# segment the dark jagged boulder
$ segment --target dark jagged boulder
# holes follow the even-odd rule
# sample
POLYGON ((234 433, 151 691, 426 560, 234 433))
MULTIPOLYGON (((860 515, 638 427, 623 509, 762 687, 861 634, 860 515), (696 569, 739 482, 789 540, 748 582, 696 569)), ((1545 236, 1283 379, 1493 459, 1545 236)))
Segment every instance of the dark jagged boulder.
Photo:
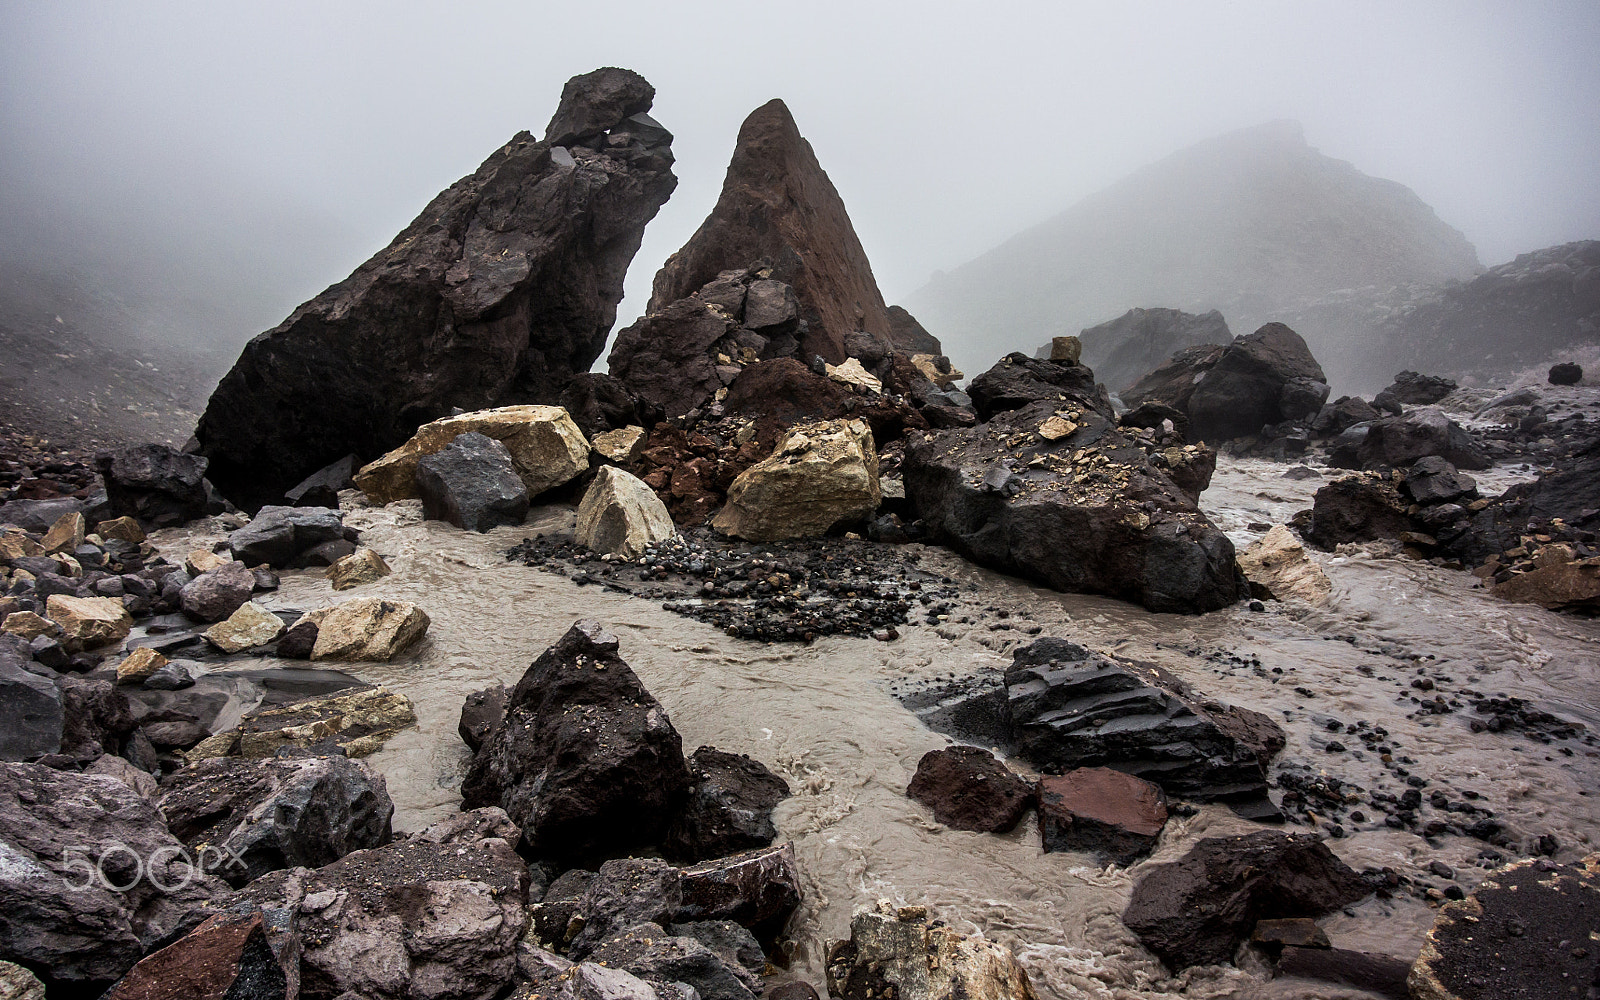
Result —
POLYGON ((1531 524, 1540 530, 1549 530, 1557 519, 1569 530, 1592 531, 1600 528, 1600 435, 1574 451, 1568 462, 1552 471, 1543 473, 1534 482, 1517 484, 1472 514, 1469 529, 1449 545, 1449 554, 1475 564, 1486 558, 1518 547, 1531 524))
POLYGON ((572 860, 589 859, 658 843, 690 783, 680 739, 661 706, 618 654, 618 639, 594 621, 581 621, 536 659, 509 695, 506 714, 475 755, 462 786, 465 807, 500 806, 523 831, 524 840, 537 853, 572 860))
POLYGON ((661 846, 666 856, 694 862, 770 845, 778 834, 770 816, 774 807, 791 793, 786 782, 760 762, 747 756, 721 752, 712 747, 699 747, 688 760, 692 784, 682 808, 673 821, 661 846))
POLYGON ((1157 784, 1107 767, 1078 768, 1059 776, 1046 776, 1039 781, 1038 792, 1041 837, 1045 851, 1086 851, 1103 861, 1127 866, 1153 851, 1168 817, 1165 795, 1157 784))
POLYGON ((74 513, 84 513, 87 507, 83 500, 71 496, 46 499, 26 499, 12 500, 0 505, 0 524, 10 524, 31 532, 46 533, 63 516, 74 513))
POLYGON ((1194 965, 1227 963, 1260 919, 1319 916, 1367 896, 1373 889, 1363 877, 1344 864, 1315 836, 1262 831, 1248 835, 1204 839, 1179 861, 1155 866, 1136 884, 1122 920, 1146 946, 1176 971, 1194 965))
POLYGON ((1163 363, 1139 377, 1137 381, 1120 393, 1120 397, 1128 406, 1135 407, 1147 402, 1157 402, 1187 412, 1189 401, 1199 380, 1215 366, 1225 348, 1221 345, 1202 345, 1177 351, 1163 363))
POLYGON ((1407 510, 1407 505, 1392 482, 1371 474, 1341 478, 1322 487, 1314 495, 1310 525, 1306 535, 1307 540, 1321 548, 1330 550, 1343 543, 1399 538, 1402 533, 1418 530, 1407 510))
POLYGON ((27 761, 58 752, 61 743, 63 712, 61 691, 50 678, 26 667, 34 665, 6 646, 0 645, 0 761, 27 761))
POLYGON ((344 539, 342 513, 336 508, 315 507, 263 506, 249 524, 230 533, 228 540, 229 549, 236 561, 250 567, 266 564, 276 568, 288 567, 305 553, 324 543, 344 539))
POLYGON ((463 705, 458 726, 458 733, 469 749, 476 752, 494 729, 503 719, 509 693, 504 684, 497 684, 469 695, 463 705))
POLYGON ((1404 405, 1431 405, 1443 399, 1457 389, 1457 382, 1446 377, 1425 375, 1407 370, 1397 374, 1393 382, 1379 393, 1404 405))
POLYGON ((27 763, 4 763, 0 765, 0 841, 6 845, 6 863, 0 866, 0 959, 44 970, 66 990, 94 996, 128 971, 149 950, 199 924, 208 914, 204 904, 227 890, 225 884, 195 870, 155 807, 116 777, 75 773, 27 763), (100 884, 96 865, 120 892, 100 884))
POLYGON ((417 483, 427 518, 447 522, 465 530, 484 532, 496 526, 521 524, 527 513, 529 502, 527 490, 505 443, 477 432, 468 432, 456 436, 442 451, 420 457, 416 470, 417 483))
POLYGON ((173 1000, 180 997, 225 1000, 271 1000, 291 996, 289 983, 299 984, 298 958, 291 942, 285 941, 282 959, 275 952, 263 914, 258 907, 239 907, 210 917, 187 935, 144 958, 106 994, 102 1000, 173 1000), (293 964, 292 974, 284 967, 293 964))
POLYGON ((1109 418, 1115 415, 1110 402, 1096 385, 1094 372, 1085 366, 1030 357, 1015 351, 971 381, 967 390, 981 420, 990 420, 997 413, 1018 409, 1036 401, 1057 401, 1068 395, 1109 418))
POLYGON ((1239 337, 1225 347, 1216 363, 1192 391, 1187 408, 1195 438, 1205 440, 1221 440, 1257 433, 1263 426, 1309 418, 1317 413, 1329 393, 1325 375, 1300 336, 1285 325, 1271 322, 1250 335, 1239 337))
POLYGON ((729 387, 723 408, 729 414, 754 418, 758 424, 758 437, 774 442, 781 431, 794 424, 830 419, 844 414, 852 394, 844 387, 823 376, 813 373, 797 360, 785 358, 759 362, 744 369, 729 387))
POLYGON ((295 311, 284 323, 252 340, 213 394, 195 432, 221 492, 251 509, 276 499, 308 474, 350 452, 371 459, 405 442, 420 425, 458 409, 473 411, 509 404, 554 401, 574 374, 586 371, 602 350, 623 292, 623 278, 648 223, 675 187, 668 133, 645 115, 654 93, 648 82, 625 70, 605 69, 569 80, 544 142, 524 131, 494 153, 476 171, 440 193, 392 243, 346 278, 295 311))
POLYGON ((938 822, 955 829, 983 832, 1004 833, 1014 828, 1034 801, 1034 789, 986 750, 977 747, 954 746, 941 750, 930 751, 920 759, 915 774, 906 791, 907 796, 931 809, 938 822))
POLYGON ((255 576, 244 562, 231 559, 215 569, 201 574, 183 585, 180 594, 182 611, 194 620, 202 622, 221 622, 249 601, 255 585, 255 576))
POLYGON ((1472 437, 1468 431, 1436 407, 1417 407, 1397 416, 1385 417, 1372 422, 1355 455, 1362 467, 1407 466, 1422 457, 1439 456, 1461 469, 1484 470, 1493 465, 1489 455, 1472 437))
POLYGON ((158 803, 174 835, 192 848, 210 845, 227 860, 215 872, 237 888, 273 870, 296 866, 319 868, 356 850, 379 847, 390 841, 393 807, 383 778, 362 763, 337 755, 314 756, 307 753, 282 759, 217 758, 200 760, 178 770, 165 780, 158 803))
POLYGON ((1450 463, 1440 456, 1430 456, 1420 459, 1411 466, 1399 488, 1417 504, 1430 505, 1459 501, 1466 502, 1477 499, 1478 492, 1476 482, 1472 477, 1459 472, 1450 463))
POLYGON ((1317 434, 1330 437, 1339 435, 1351 427, 1380 419, 1381 413, 1365 400, 1357 396, 1344 396, 1331 403, 1325 404, 1312 421, 1311 427, 1317 434))
POLYGON ((1549 369, 1547 380, 1549 384, 1559 386, 1577 385, 1583 378, 1583 369, 1579 364, 1569 362, 1555 365, 1549 369))
POLYGON ((581 922, 581 928, 568 945, 568 954, 575 959, 583 959, 609 938, 639 923, 653 923, 660 926, 670 923, 682 908, 682 870, 658 859, 625 858, 606 861, 587 883, 572 912, 581 922))
POLYGON ((987 424, 909 436, 903 467, 904 490, 932 535, 975 562, 1040 581, 1061 591, 1107 594, 1158 611, 1197 613, 1223 608, 1247 595, 1247 587, 1236 567, 1232 543, 1205 518, 1194 500, 1157 465, 1153 456, 1118 429, 1093 394, 1058 391, 1049 399, 997 414, 987 424))
POLYGON ((140 445, 97 456, 97 461, 106 490, 112 517, 132 516, 146 526, 170 527, 222 510, 221 503, 212 496, 206 477, 209 461, 203 456, 186 454, 168 446, 153 443, 140 445))
POLYGON ((927 354, 937 357, 944 355, 944 350, 939 339, 927 331, 909 311, 899 305, 890 305, 885 312, 889 323, 889 341, 894 350, 909 355, 927 354))
POLYGON ((696 922, 710 920, 730 920, 751 929, 759 939, 769 940, 779 932, 801 900, 800 876, 792 841, 711 860, 681 870, 682 904, 674 920, 678 922, 696 922))
POLYGON ((353 478, 360 465, 354 453, 341 458, 312 474, 286 492, 284 498, 289 506, 339 509, 338 495, 339 491, 354 488, 353 478))
POLYGON ((656 274, 648 312, 657 313, 716 279, 722 273, 763 259, 771 263, 770 278, 792 287, 805 330, 798 338, 799 357, 808 361, 814 354, 835 365, 845 360, 844 336, 862 330, 886 344, 891 342, 891 327, 884 301, 841 199, 782 101, 774 100, 753 111, 742 124, 718 202, 696 233, 656 274))
POLYGON ((124 688, 106 680, 65 674, 53 679, 61 692, 62 720, 60 753, 81 763, 92 761, 105 754, 118 754, 126 752, 128 742, 134 737, 137 723, 124 688))
POLYGON ((760 988, 759 980, 736 962, 726 959, 693 937, 672 935, 656 923, 644 922, 626 928, 608 938, 592 951, 592 959, 605 966, 623 969, 657 987, 659 994, 674 988, 674 984, 688 984, 702 1000, 755 1000, 760 988))
POLYGON ((685 297, 652 311, 620 332, 608 360, 609 371, 629 389, 671 417, 681 415, 707 402, 724 383, 714 348, 737 328, 732 320, 697 298, 685 297))
POLYGON ((1082 363, 1092 368, 1111 391, 1118 392, 1131 386, 1145 374, 1154 370, 1177 351, 1205 345, 1227 345, 1233 337, 1221 313, 1215 310, 1199 315, 1168 308, 1134 308, 1116 319, 1081 330, 1082 363))
POLYGON ((1118 419, 1119 426, 1152 429, 1162 429, 1166 421, 1172 421, 1173 432, 1179 439, 1186 440, 1188 433, 1188 416, 1180 410, 1159 402, 1145 402, 1121 414, 1118 419))
POLYGON ((568 413, 586 437, 592 440, 597 434, 630 426, 650 428, 666 416, 662 409, 630 391, 623 381, 608 374, 586 372, 575 375, 560 395, 558 402, 568 413))

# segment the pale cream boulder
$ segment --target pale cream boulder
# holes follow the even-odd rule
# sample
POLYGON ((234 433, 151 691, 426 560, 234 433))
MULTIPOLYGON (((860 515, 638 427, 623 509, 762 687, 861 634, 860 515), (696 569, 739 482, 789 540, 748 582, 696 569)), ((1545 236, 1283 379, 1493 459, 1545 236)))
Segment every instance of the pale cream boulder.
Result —
POLYGON ((105 597, 82 598, 59 594, 49 595, 46 605, 46 615, 60 627, 62 645, 70 652, 100 647, 120 642, 128 637, 133 624, 132 619, 120 601, 105 597))
POLYGON ((569 481, 588 469, 589 443, 565 409, 559 406, 519 405, 474 412, 443 418, 421 426, 410 440, 356 472, 354 483, 376 504, 386 504, 397 500, 422 498, 416 483, 417 462, 423 457, 441 451, 458 435, 474 431, 503 442, 531 498, 569 481))
POLYGON ((882 382, 864 369, 859 359, 851 357, 842 364, 837 366, 829 365, 825 366, 828 377, 838 383, 862 388, 874 393, 882 393, 882 382))
POLYGON ((184 566, 191 578, 197 577, 207 572, 215 570, 232 561, 230 556, 222 554, 206 549, 197 549, 192 551, 185 557, 184 566))
POLYGON ((66 513, 56 520, 40 542, 46 554, 64 553, 70 553, 85 542, 87 527, 86 521, 82 513, 66 513))
POLYGON ((1283 524, 1272 527, 1263 537, 1250 545, 1237 558, 1238 565, 1250 582, 1253 595, 1281 600, 1292 598, 1311 603, 1319 603, 1327 599, 1332 589, 1331 583, 1323 571, 1305 550, 1299 539, 1283 524))
POLYGON ((286 629, 282 619, 254 602, 247 601, 226 619, 213 625, 203 633, 206 640, 223 652, 230 654, 273 642, 283 634, 286 629))
POLYGON ((942 371, 937 364, 938 356, 930 354, 915 354, 910 357, 911 363, 931 381, 942 388, 947 388, 965 377, 962 371, 951 366, 949 371, 942 371))
POLYGON ((52 638, 58 637, 61 633, 60 625, 31 611, 15 611, 5 616, 3 624, 0 624, 0 631, 29 640, 42 635, 52 638))
POLYGON ((391 573, 391 569, 373 549, 363 547, 350 555, 341 558, 327 568, 326 575, 335 591, 341 591, 374 582, 391 573))
POLYGON ((720 533, 753 541, 763 541, 822 536, 840 522, 858 520, 872 513, 881 502, 878 462, 870 428, 864 421, 838 419, 794 426, 780 439, 772 455, 740 474, 729 488, 727 503, 711 523, 720 533))
POLYGON ((168 658, 159 652, 148 647, 137 647, 117 667, 117 682, 125 684, 140 683, 147 679, 168 663, 168 658))
POLYGON ((311 653, 311 660, 366 661, 387 661, 423 636, 431 624, 429 617, 421 608, 410 602, 373 597, 355 599, 328 609, 321 609, 306 615, 318 625, 317 639, 311 653))
POLYGON ((12 528, 0 533, 0 561, 9 561, 17 558, 41 555, 44 551, 43 547, 32 539, 21 529, 12 528))
POLYGON ((644 428, 634 425, 603 432, 595 435, 591 441, 593 450, 604 458, 613 462, 626 463, 637 459, 643 452, 647 439, 647 433, 644 428))
POLYGON ((676 529, 666 507, 654 491, 640 479, 618 468, 603 465, 597 472, 578 509, 576 523, 576 541, 597 553, 636 558, 650 545, 674 537, 676 529))
POLYGON ((136 545, 145 541, 146 537, 144 532, 136 520, 130 516, 124 516, 109 520, 99 522, 96 527, 96 532, 102 539, 109 540, 115 539, 125 541, 136 545))

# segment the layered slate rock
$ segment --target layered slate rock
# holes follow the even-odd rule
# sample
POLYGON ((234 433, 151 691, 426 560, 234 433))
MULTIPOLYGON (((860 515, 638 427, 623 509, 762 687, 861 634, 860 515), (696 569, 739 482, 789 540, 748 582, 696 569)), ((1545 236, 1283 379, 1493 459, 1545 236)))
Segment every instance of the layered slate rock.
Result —
POLYGON ((1515 997, 1542 1000, 1579 996, 1600 980, 1600 949, 1594 948, 1595 912, 1600 903, 1600 855, 1594 854, 1566 866, 1543 858, 1519 861, 1490 873, 1465 899, 1443 905, 1407 980, 1411 996, 1420 1000, 1474 1000, 1491 997, 1515 997))
POLYGON ((687 759, 693 783, 683 805, 668 830, 661 848, 667 856, 691 863, 770 845, 778 834, 771 816, 773 808, 790 794, 789 784, 760 762, 745 755, 727 753, 705 745, 687 759))
POLYGON ((194 849, 209 845, 221 862, 215 872, 237 888, 273 870, 297 866, 317 869, 357 850, 379 847, 390 841, 393 809, 383 777, 362 763, 337 755, 307 755, 282 759, 219 758, 202 760, 174 772, 164 783, 158 803, 174 835, 194 849))
POLYGON ((1168 308, 1135 308, 1115 319, 1081 331, 1082 363, 1092 368, 1112 392, 1119 392, 1134 384, 1141 376, 1156 369, 1177 351, 1205 345, 1226 345, 1234 339, 1221 313, 1215 310, 1199 315, 1168 308))
POLYGON ((681 922, 698 922, 712 920, 729 920, 749 928, 765 941, 780 931, 801 900, 800 876, 793 843, 786 843, 704 861, 681 870, 681 906, 674 920, 681 922))
POLYGON ((484 532, 496 526, 520 524, 528 512, 528 494, 506 446, 499 441, 476 432, 467 432, 457 436, 441 451, 420 458, 416 467, 417 486, 422 495, 424 510, 429 519, 445 521, 465 530, 484 532))
POLYGON ((581 621, 534 661, 510 694, 505 717, 478 749, 461 788, 466 807, 499 805, 523 831, 524 840, 537 852, 568 859, 592 858, 658 842, 690 783, 680 738, 661 707, 618 653, 618 639, 594 621, 581 621))
POLYGON ((1165 797, 1158 785, 1107 767, 1079 768, 1062 775, 1040 779, 1038 790, 1041 837, 1045 851, 1086 851, 1114 864, 1127 865, 1150 853, 1157 842, 1168 816, 1165 797))
POLYGON ((155 807, 115 777, 74 773, 26 763, 0 763, 0 842, 5 845, 5 863, 0 866, 0 959, 48 970, 56 981, 90 995, 124 974, 152 947, 197 925, 207 914, 203 905, 227 889, 213 876, 197 874, 155 807), (101 865, 118 892, 99 883, 96 865, 101 865), (109 844, 126 845, 109 851, 109 844))
POLYGON ((910 435, 902 468, 906 494, 933 535, 976 563, 1040 581, 1060 591, 1107 594, 1158 611, 1198 613, 1227 607, 1247 594, 1231 541, 1208 521, 1196 502, 1086 394, 1061 392, 1067 399, 1042 400, 1000 413, 980 426, 910 435))
POLYGON ((1260 831, 1247 835, 1204 839, 1179 861, 1153 867, 1136 885, 1122 919, 1144 944, 1176 971, 1189 966, 1227 962, 1260 919, 1318 916, 1365 897, 1374 887, 1335 856, 1316 836, 1260 831))
POLYGON ((191 762, 216 757, 268 758, 277 756, 285 747, 309 748, 321 744, 335 744, 350 758, 375 752, 388 737, 417 721, 410 699, 381 687, 344 691, 264 706, 246 713, 235 727, 207 737, 193 747, 186 755, 191 762))
POLYGON ((851 917, 851 938, 829 945, 826 970, 829 995, 847 1000, 872 1000, 887 996, 902 1000, 937 1000, 958 997, 974 1000, 1034 1000, 1035 995, 1026 972, 1009 949, 984 939, 960 935, 944 924, 930 921, 925 906, 896 907, 885 899, 874 904, 861 907, 851 917))
POLYGON ((862 519, 876 510, 882 499, 877 456, 870 427, 863 420, 835 420, 793 427, 777 444, 772 455, 739 474, 728 490, 726 507, 712 520, 713 528, 724 534, 755 541, 820 537, 837 525, 862 519))
POLYGON ((805 330, 799 337, 799 357, 808 361, 814 355, 836 365, 848 358, 845 336, 858 330, 885 344, 891 343, 891 326, 884 301, 842 201, 783 102, 775 99, 752 112, 741 126, 719 201, 694 235, 656 274, 648 313, 655 313, 697 291, 722 273, 764 259, 772 264, 772 279, 793 287, 805 330))
POLYGON ((212 512, 220 512, 222 505, 213 498, 206 476, 210 461, 202 456, 182 453, 168 446, 150 443, 99 455, 97 461, 106 489, 112 517, 130 516, 153 528, 179 525, 212 512))
POLYGON ((937 821, 951 828, 979 832, 1004 833, 1014 828, 1035 800, 1033 788, 987 751, 979 747, 954 746, 930 752, 920 759, 915 774, 906 791, 907 796, 931 809, 937 821))
POLYGON ((251 507, 275 500, 310 473, 351 452, 369 458, 401 444, 417 426, 452 412, 525 402, 553 402, 574 374, 586 371, 602 350, 623 293, 623 278, 647 224, 674 189, 670 135, 647 115, 655 92, 642 77, 622 69, 602 69, 569 81, 544 141, 521 132, 473 172, 436 197, 389 246, 273 329, 252 340, 211 398, 196 433, 219 490, 251 507))
POLYGON ((1530 525, 1547 528, 1555 521, 1579 530, 1593 530, 1600 525, 1600 505, 1595 499, 1600 493, 1600 435, 1573 454, 1570 461, 1549 472, 1542 473, 1534 482, 1515 485, 1471 515, 1470 529, 1447 546, 1451 554, 1474 563, 1519 546, 1530 525))

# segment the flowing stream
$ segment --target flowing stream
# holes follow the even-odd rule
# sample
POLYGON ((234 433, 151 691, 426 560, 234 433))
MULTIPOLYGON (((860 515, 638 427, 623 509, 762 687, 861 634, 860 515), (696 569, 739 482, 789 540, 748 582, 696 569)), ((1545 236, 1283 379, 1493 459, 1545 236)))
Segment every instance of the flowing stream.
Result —
MULTIPOLYGON (((827 638, 806 646, 743 642, 655 604, 506 561, 502 552, 529 534, 571 530, 571 509, 538 508, 525 525, 474 536, 394 506, 347 513, 395 573, 356 592, 415 601, 433 618, 427 639, 391 664, 355 664, 354 673, 410 696, 420 721, 368 759, 387 779, 398 831, 413 831, 459 807, 458 786, 468 755, 455 730, 465 695, 500 680, 509 684, 578 617, 598 618, 621 638, 621 654, 666 708, 688 751, 702 744, 751 755, 785 776, 794 793, 775 813, 781 837, 794 841, 806 880, 805 902, 789 928, 797 946, 788 974, 821 985, 825 942, 847 936, 852 908, 879 898, 926 905, 956 927, 999 941, 1019 953, 1041 998, 1365 997, 1367 993, 1290 980, 1267 983, 1231 967, 1208 967, 1171 977, 1118 921, 1140 869, 1099 869, 1087 855, 1042 852, 1033 815, 1008 836, 946 830, 903 793, 922 755, 949 742, 923 727, 888 691, 892 681, 1003 669, 1026 627, 1167 667, 1210 696, 1272 715, 1289 736, 1279 766, 1311 765, 1369 790, 1405 790, 1372 752, 1328 753, 1328 719, 1376 724, 1432 785, 1477 792, 1518 844, 1543 834, 1556 836, 1563 861, 1591 852, 1600 821, 1597 751, 1572 741, 1573 757, 1517 732, 1471 732, 1471 710, 1420 716, 1412 681, 1424 670, 1446 695, 1460 688, 1525 698, 1539 708, 1600 731, 1600 623, 1496 601, 1468 574, 1362 551, 1314 554, 1335 585, 1327 606, 1243 605, 1202 617, 1155 614, 1110 599, 1060 594, 972 566, 939 549, 911 545, 923 568, 950 577, 964 595, 947 623, 902 626, 899 640, 827 638)), ((1284 480, 1285 465, 1225 458, 1202 505, 1239 546, 1260 535, 1249 524, 1281 522, 1303 507, 1324 479, 1284 480)), ((1484 875, 1483 841, 1447 835, 1435 847, 1416 834, 1387 828, 1375 812, 1329 845, 1353 867, 1388 866, 1421 878, 1434 858, 1450 863, 1467 889, 1484 875)), ((1387 902, 1373 898, 1322 922, 1337 946, 1413 959, 1434 916, 1425 902, 1399 893, 1387 902)), ((1201 838, 1256 828, 1221 806, 1205 806, 1197 815, 1170 821, 1151 862, 1176 860, 1201 838)), ((305 610, 355 595, 333 593, 317 571, 284 573, 281 589, 261 603, 305 610)), ((165 532, 153 540, 171 557, 220 534, 165 532)), ((1513 471, 1479 476, 1488 495, 1526 474, 1513 471)))

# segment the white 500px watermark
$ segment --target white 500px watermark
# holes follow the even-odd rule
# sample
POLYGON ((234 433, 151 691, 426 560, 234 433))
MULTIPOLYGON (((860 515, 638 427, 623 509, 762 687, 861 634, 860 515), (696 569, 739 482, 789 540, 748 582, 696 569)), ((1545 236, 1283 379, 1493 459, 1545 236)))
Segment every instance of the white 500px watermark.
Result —
POLYGON ((101 844, 98 854, 84 846, 63 848, 62 865, 68 873, 81 874, 81 881, 70 874, 61 876, 69 890, 80 892, 100 888, 120 893, 130 891, 143 881, 164 892, 176 891, 188 885, 197 875, 215 873, 227 867, 246 868, 242 857, 230 847, 202 846, 195 855, 182 844, 164 845, 155 849, 147 859, 124 842, 108 841, 101 844), (174 877, 173 867, 179 867, 181 875, 174 877))

